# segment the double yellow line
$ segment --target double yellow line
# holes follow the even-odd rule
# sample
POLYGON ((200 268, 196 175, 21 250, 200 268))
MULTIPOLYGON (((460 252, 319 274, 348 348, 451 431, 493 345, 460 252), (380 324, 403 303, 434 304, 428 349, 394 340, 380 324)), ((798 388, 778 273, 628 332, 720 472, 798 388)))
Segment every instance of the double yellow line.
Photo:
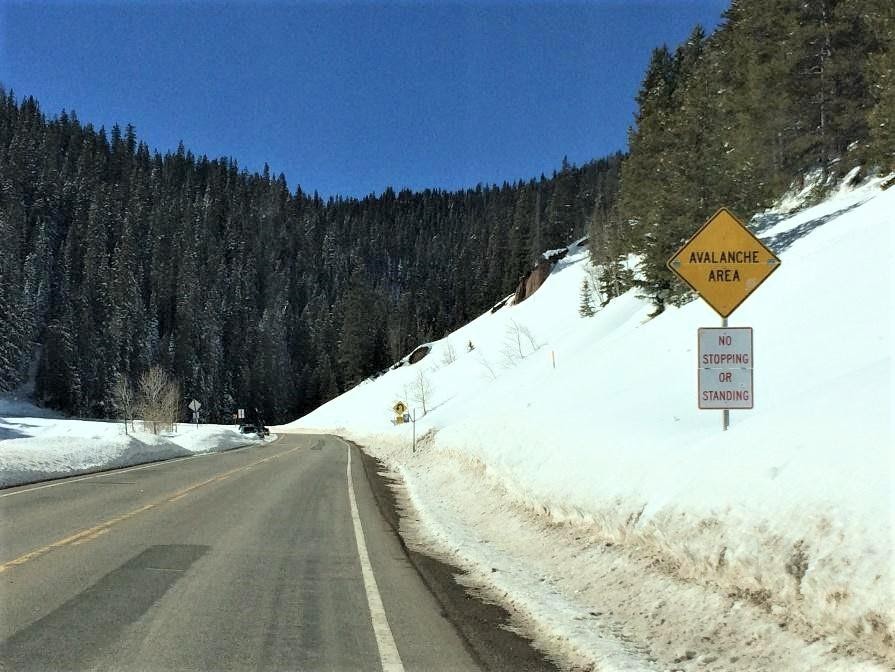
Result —
POLYGON ((150 503, 131 511, 112 518, 92 527, 82 530, 37 549, 31 551, 0 565, 0 573, 21 565, 47 554, 52 551, 66 546, 78 544, 95 539, 110 530, 113 526, 126 521, 142 513, 159 507, 165 504, 179 500, 196 490, 213 483, 223 481, 240 472, 269 461, 287 455, 300 449, 296 447, 283 452, 268 456, 248 464, 233 469, 160 498, 150 503))

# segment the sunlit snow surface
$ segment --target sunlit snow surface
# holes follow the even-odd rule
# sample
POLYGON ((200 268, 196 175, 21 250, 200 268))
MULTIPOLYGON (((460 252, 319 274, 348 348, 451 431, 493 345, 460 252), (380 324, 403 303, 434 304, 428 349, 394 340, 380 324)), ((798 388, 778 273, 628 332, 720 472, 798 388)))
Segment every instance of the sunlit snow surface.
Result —
POLYGON ((364 383, 281 430, 323 429, 361 442, 402 478, 408 502, 407 536, 471 571, 467 581, 508 605, 541 646, 572 663, 610 669, 852 670, 889 669, 895 660, 895 523, 892 356, 895 187, 883 192, 878 179, 790 216, 772 210, 757 220, 762 238, 779 253, 783 265, 730 317, 730 325, 754 329, 755 409, 731 412, 731 429, 721 432, 721 412, 696 409, 697 328, 720 326, 720 318, 700 299, 649 320, 650 306, 631 292, 611 302, 590 319, 578 316, 581 282, 590 269, 586 252, 573 248, 537 293, 523 303, 486 314, 436 344, 428 358, 364 383), (417 422, 418 452, 411 453, 411 425, 393 425, 391 408, 398 399, 421 409, 413 398, 420 370, 432 384, 427 415, 417 422))
POLYGON ((142 429, 139 422, 126 434, 122 423, 67 419, 25 403, 0 398, 0 487, 4 487, 70 475, 224 450, 259 442, 254 436, 241 435, 233 426, 178 424, 176 430, 155 435, 142 429))

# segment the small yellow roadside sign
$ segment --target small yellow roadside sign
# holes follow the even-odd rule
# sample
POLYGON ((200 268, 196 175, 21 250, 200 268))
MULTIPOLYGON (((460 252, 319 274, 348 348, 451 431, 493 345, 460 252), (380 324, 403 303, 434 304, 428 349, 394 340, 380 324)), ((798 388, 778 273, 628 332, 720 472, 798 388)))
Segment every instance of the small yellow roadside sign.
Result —
POLYGON ((721 207, 684 245, 667 263, 667 267, 699 294, 721 317, 726 318, 781 264, 780 260, 747 228, 727 209, 721 207))
POLYGON ((403 416, 407 409, 403 402, 399 401, 393 407, 395 414, 399 416, 403 416))

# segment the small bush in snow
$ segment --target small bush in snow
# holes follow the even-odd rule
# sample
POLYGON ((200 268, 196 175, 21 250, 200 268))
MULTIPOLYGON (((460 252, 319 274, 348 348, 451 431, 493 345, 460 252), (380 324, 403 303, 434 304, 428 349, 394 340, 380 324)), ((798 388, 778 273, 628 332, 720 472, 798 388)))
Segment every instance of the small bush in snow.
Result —
POLYGON ((445 365, 448 365, 456 361, 456 351, 453 345, 450 340, 445 341, 445 346, 442 359, 442 363, 445 365))
POLYGON ((422 406, 423 414, 425 416, 427 412, 427 402, 431 399, 432 391, 432 386, 430 381, 421 369, 412 384, 412 399, 422 406))
POLYGON ((514 366, 518 361, 535 352, 542 346, 528 327, 511 319, 506 328, 502 353, 507 366, 514 366))
POLYGON ((178 382, 170 378, 166 372, 159 367, 153 367, 141 376, 138 386, 136 408, 137 413, 141 416, 144 427, 154 434, 164 431, 173 430, 180 413, 180 390, 178 382))
POLYGON ((478 359, 479 364, 484 368, 487 374, 489 380, 495 380, 497 377, 494 367, 488 359, 484 355, 480 355, 478 359))

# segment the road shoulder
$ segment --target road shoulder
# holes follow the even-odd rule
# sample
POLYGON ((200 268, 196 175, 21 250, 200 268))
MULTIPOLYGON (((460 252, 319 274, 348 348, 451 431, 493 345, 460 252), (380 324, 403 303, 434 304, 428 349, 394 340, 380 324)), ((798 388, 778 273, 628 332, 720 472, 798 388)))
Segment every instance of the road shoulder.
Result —
POLYGON ((408 560, 440 606, 444 615, 456 629, 467 650, 483 670, 516 670, 520 671, 553 670, 559 669, 540 652, 533 647, 530 640, 510 630, 510 614, 500 606, 486 602, 467 591, 455 578, 466 573, 461 569, 421 553, 407 546, 400 534, 401 513, 393 488, 395 481, 382 475, 387 470, 380 461, 364 452, 359 445, 349 442, 362 462, 367 480, 381 514, 396 536, 408 560))

